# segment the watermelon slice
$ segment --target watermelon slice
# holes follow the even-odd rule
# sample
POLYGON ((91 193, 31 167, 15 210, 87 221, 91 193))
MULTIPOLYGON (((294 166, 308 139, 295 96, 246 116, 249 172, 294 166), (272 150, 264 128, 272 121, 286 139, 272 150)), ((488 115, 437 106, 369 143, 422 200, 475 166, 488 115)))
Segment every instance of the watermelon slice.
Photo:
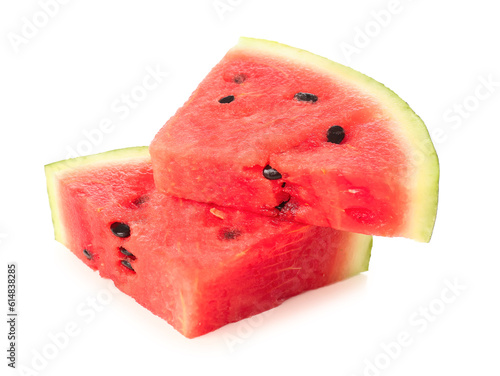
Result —
POLYGON ((324 286, 367 270, 372 240, 370 236, 355 234, 327 228, 283 221, 233 209, 175 198, 155 191, 150 158, 147 148, 128 148, 56 163, 46 166, 46 174, 56 238, 92 269, 98 270, 101 276, 113 280, 116 286, 152 312, 167 321, 182 334, 190 338, 202 335, 224 325, 275 307, 288 298, 307 290, 324 286))
POLYGON ((430 240, 436 216, 437 206, 439 169, 437 156, 425 125, 403 100, 380 83, 356 71, 305 51, 265 40, 243 38, 206 77, 186 103, 164 126, 151 144, 151 154, 157 189, 179 197, 237 208, 273 216, 280 216, 300 222, 360 233, 387 236, 402 236, 426 242, 430 240))

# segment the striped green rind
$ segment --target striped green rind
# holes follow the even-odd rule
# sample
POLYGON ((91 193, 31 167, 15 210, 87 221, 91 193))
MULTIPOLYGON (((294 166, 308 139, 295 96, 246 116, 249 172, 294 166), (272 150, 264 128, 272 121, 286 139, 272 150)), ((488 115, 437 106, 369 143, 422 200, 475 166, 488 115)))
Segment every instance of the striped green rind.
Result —
POLYGON ((119 149, 97 154, 59 161, 45 166, 45 171, 50 208, 51 208, 53 226, 54 226, 55 239, 63 244, 67 245, 67 237, 64 231, 64 224, 61 217, 61 208, 59 189, 58 183, 61 179, 88 169, 99 168, 104 164, 121 163, 128 160, 149 159, 149 148, 145 147, 134 147, 119 149))
POLYGON ((408 187, 411 187, 412 195, 411 206, 408 213, 405 229, 402 235, 423 242, 428 242, 431 237, 436 217, 438 201, 439 165, 438 158, 426 126, 418 115, 398 95, 381 83, 353 69, 309 52, 272 41, 242 37, 232 51, 249 52, 266 56, 275 56, 309 68, 315 71, 321 71, 332 78, 336 82, 342 82, 357 91, 373 98, 374 102, 393 120, 395 125, 391 127, 391 131, 399 141, 407 156, 408 166, 408 187))
POLYGON ((344 268, 344 276, 341 278, 347 278, 363 272, 368 271, 373 243, 373 236, 350 233, 347 235, 351 237, 351 239, 349 246, 349 253, 346 255, 347 259, 344 268))

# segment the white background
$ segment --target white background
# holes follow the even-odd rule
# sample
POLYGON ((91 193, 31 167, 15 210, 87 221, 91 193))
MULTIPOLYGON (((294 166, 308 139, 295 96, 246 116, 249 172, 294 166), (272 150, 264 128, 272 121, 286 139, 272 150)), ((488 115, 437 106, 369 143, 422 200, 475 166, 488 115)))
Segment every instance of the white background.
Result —
MULTIPOLYGON (((39 1, 3 1, 0 7, 0 155, 1 161, 0 190, 0 312, 7 312, 6 282, 7 264, 13 261, 18 265, 18 363, 41 375, 139 374, 180 375, 496 375, 500 374, 499 247, 499 193, 500 89, 499 9, 492 0, 458 1, 405 0, 349 1, 280 1, 246 0, 162 1, 71 1, 45 12, 39 1), (42 166, 66 158, 70 149, 94 153, 135 145, 148 145, 157 131, 184 101, 209 70, 242 35, 269 39, 303 48, 350 66, 381 81, 405 99, 429 126, 440 159, 441 171, 439 210, 434 235, 429 245, 405 239, 375 239, 369 273, 292 299, 278 308, 190 341, 126 296, 113 290, 54 240, 42 166), (150 68, 170 73, 129 113, 112 106, 124 95, 138 89, 150 68), (97 130, 103 119, 111 119, 114 129, 91 145, 84 134, 97 130), (55 352, 52 336, 60 335, 68 324, 76 327, 77 334, 55 352), (81 312, 92 298, 109 299, 85 316, 81 312), (444 303, 441 292, 451 284, 459 285, 455 294, 448 292, 444 303), (394 344, 402 333, 408 333, 400 352, 394 344), (37 355, 44 353, 52 357, 44 364, 37 355), (424 318, 422 309, 428 309, 432 316, 424 318), (35 23, 36 30, 25 25, 35 23)), ((6 367, 7 327, 3 316, 0 334, 0 374, 17 374, 6 367)))

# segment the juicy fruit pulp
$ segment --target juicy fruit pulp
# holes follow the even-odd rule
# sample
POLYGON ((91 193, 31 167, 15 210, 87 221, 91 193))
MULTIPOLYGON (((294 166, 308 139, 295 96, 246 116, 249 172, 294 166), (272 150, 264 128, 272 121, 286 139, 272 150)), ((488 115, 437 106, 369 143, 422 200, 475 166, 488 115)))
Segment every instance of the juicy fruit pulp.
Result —
POLYGON ((49 195, 57 241, 62 243, 87 265, 104 277, 112 279, 117 287, 155 314, 171 323, 179 332, 188 337, 196 337, 224 325, 275 307, 288 298, 307 290, 323 286, 367 270, 371 247, 371 237, 327 228, 282 221, 232 209, 175 198, 155 191, 151 164, 147 148, 129 148, 52 164, 46 167, 49 195))
POLYGON ((387 236, 402 236, 429 242, 436 216, 439 167, 437 157, 425 126, 405 102, 383 85, 353 70, 302 50, 266 41, 242 38, 239 44, 230 51, 202 82, 186 103, 165 125, 150 145, 156 186, 159 190, 179 197, 237 208, 273 216, 279 216, 305 223, 360 233, 387 236), (264 172, 269 166, 274 172, 271 180, 264 172))

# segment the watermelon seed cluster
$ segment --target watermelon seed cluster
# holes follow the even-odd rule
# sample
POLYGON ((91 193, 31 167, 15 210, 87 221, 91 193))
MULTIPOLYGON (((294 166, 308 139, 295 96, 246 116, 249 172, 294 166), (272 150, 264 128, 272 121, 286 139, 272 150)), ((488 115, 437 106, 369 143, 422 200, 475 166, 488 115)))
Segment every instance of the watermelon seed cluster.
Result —
MULTIPOLYGON (((327 131, 327 141, 334 144, 339 144, 345 139, 345 130, 340 126, 336 125, 330 127, 327 131)), ((318 96, 314 94, 305 92, 299 92, 294 95, 294 99, 301 102, 305 102, 314 103, 318 101, 318 96)), ((282 179, 282 174, 269 165, 266 165, 263 170, 263 176, 269 180, 277 180, 282 179)), ((242 74, 238 74, 233 77, 233 83, 241 84, 246 80, 246 76, 242 74)), ((218 100, 219 103, 224 104, 231 103, 235 99, 234 95, 228 95, 230 96, 223 97, 218 100)), ((230 231, 222 233, 222 239, 233 239, 238 236, 239 236, 230 231)), ((283 201, 278 205, 274 208, 281 211, 290 200, 290 196, 287 201, 283 201)), ((283 189, 287 182, 283 182, 281 186, 283 189)))
MULTIPOLYGON (((115 222, 110 225, 111 232, 116 236, 120 238, 129 238, 131 233, 130 228, 127 224, 120 222, 115 222)), ((132 260, 136 260, 136 257, 130 252, 124 248, 120 246, 119 250, 121 253, 132 260)), ((135 273, 135 271, 131 264, 129 260, 125 259, 120 261, 123 266, 135 273)))
MULTIPOLYGON (((264 169, 263 170, 263 175, 266 179, 271 180, 277 180, 282 179, 282 175, 275 169, 270 166, 271 165, 266 165, 264 169)), ((290 201, 291 197, 290 197, 286 200, 281 202, 279 205, 275 206, 275 209, 281 211, 288 202, 290 201)), ((281 183, 281 188, 283 188, 286 186, 286 182, 281 183)))
MULTIPOLYGON (((329 128, 327 132, 327 140, 332 143, 339 144, 341 143, 345 136, 344 129, 340 126, 336 125, 329 128)), ((302 92, 299 92, 294 95, 295 100, 314 103, 319 99, 315 94, 302 92)))

